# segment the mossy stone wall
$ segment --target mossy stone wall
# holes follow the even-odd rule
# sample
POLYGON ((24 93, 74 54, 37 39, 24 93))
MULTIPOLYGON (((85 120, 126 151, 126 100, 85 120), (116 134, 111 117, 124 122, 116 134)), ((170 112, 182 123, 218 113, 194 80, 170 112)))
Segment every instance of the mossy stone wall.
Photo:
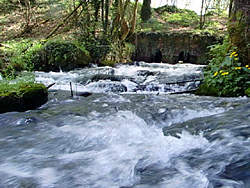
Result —
POLYGON ((136 47, 136 51, 132 59, 136 61, 155 62, 159 61, 161 55, 161 61, 165 63, 172 63, 170 64, 178 63, 178 61, 182 61, 197 64, 208 64, 208 57, 207 52, 209 51, 208 46, 218 43, 222 42, 222 37, 213 36, 209 34, 204 34, 182 33, 157 33, 159 32, 145 33, 143 32, 138 34, 134 37, 133 42, 136 47))

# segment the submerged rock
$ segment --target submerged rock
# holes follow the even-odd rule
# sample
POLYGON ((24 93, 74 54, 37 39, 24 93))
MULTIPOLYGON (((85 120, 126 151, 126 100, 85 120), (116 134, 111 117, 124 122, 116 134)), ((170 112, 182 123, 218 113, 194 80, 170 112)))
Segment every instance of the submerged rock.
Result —
POLYGON ((8 92, 0 95, 0 113, 2 113, 14 111, 24 111, 28 110, 35 109, 40 106, 47 102, 48 98, 48 92, 46 87, 42 84, 33 84, 30 86, 24 87, 22 88, 18 91, 12 92, 8 92))

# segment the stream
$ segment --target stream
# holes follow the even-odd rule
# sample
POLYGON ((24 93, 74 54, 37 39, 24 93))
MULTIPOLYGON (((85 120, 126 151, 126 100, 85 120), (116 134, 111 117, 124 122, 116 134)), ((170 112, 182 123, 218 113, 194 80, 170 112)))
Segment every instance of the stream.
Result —
POLYGON ((187 94, 173 94, 182 92, 195 90, 199 85, 203 77, 202 70, 204 66, 200 65, 182 64, 174 65, 138 62, 130 65, 119 65, 115 68, 107 67, 95 67, 65 72, 35 72, 36 80, 47 85, 55 83, 49 90, 49 101, 38 109, 24 112, 13 112, 0 114, 0 188, 71 188, 75 187, 84 188, 250 188, 250 99, 246 97, 230 98, 220 98, 187 94), (70 97, 70 84, 71 82, 74 97, 70 97))

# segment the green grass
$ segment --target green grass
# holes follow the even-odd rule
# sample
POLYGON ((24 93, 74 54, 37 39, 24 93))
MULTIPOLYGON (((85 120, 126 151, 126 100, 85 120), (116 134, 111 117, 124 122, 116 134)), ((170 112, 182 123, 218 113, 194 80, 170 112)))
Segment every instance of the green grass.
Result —
POLYGON ((194 11, 184 10, 183 11, 174 13, 170 13, 166 12, 162 14, 162 19, 163 17, 164 21, 168 22, 168 23, 177 25, 181 27, 187 27, 191 26, 194 27, 198 25, 199 21, 199 17, 194 11))
POLYGON ((141 28, 140 26, 140 31, 147 32, 154 32, 158 31, 159 32, 163 32, 168 31, 169 28, 167 23, 162 23, 157 20, 158 19, 152 18, 148 21, 149 22, 143 23, 140 24, 141 28))
POLYGON ((227 16, 228 15, 222 14, 219 15, 214 13, 206 16, 206 22, 203 29, 199 28, 200 24, 199 23, 200 19, 199 15, 195 12, 191 10, 185 9, 179 9, 173 6, 165 6, 160 8, 152 10, 152 16, 150 20, 146 23, 142 23, 139 17, 137 21, 138 24, 137 31, 148 32, 183 32, 181 31, 197 34, 208 33, 212 35, 217 35, 224 36, 226 31, 225 27, 227 16))

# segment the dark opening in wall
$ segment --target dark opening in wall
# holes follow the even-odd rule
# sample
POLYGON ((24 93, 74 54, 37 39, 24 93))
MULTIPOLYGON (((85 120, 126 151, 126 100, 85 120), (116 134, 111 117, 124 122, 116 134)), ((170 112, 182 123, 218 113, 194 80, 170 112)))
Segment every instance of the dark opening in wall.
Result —
POLYGON ((152 62, 158 63, 162 62, 162 53, 160 49, 157 49, 155 55, 153 55, 152 60, 152 62))
POLYGON ((190 60, 190 53, 189 52, 185 53, 184 51, 181 51, 179 55, 176 63, 180 62, 180 61, 184 63, 191 63, 190 60))

